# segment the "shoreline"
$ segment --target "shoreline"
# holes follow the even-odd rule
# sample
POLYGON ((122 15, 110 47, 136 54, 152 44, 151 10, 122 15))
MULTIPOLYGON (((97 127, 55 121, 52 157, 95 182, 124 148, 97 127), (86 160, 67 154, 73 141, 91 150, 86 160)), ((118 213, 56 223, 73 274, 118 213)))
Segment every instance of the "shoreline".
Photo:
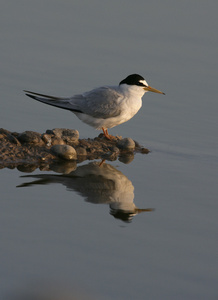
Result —
POLYGON ((129 163, 133 160, 136 153, 149 154, 149 150, 130 138, 115 137, 111 140, 106 139, 102 133, 93 139, 79 139, 79 132, 76 130, 61 128, 57 128, 49 130, 42 134, 34 131, 26 131, 21 133, 15 132, 11 132, 2 128, 0 130, 0 169, 7 167, 8 168, 16 168, 28 171, 37 168, 43 168, 46 166, 54 164, 79 163, 88 160, 100 159, 104 160, 113 161, 118 159, 124 163, 129 163))

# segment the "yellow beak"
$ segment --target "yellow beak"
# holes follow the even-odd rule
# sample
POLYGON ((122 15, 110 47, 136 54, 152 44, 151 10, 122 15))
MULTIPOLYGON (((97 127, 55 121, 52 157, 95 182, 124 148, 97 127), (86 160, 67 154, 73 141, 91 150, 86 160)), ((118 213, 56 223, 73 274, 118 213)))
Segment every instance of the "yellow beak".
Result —
POLYGON ((166 94, 156 89, 149 86, 146 87, 144 87, 144 90, 151 92, 153 92, 163 94, 165 95, 166 94))

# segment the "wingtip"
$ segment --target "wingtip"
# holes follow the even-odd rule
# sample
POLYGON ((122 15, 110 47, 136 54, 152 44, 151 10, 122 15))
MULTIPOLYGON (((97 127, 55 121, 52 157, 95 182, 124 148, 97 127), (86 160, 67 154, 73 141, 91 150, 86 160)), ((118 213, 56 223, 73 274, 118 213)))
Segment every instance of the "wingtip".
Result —
POLYGON ((26 93, 25 94, 25 95, 36 100, 37 100, 36 96, 26 93))
POLYGON ((27 90, 23 90, 23 91, 27 97, 28 96, 31 97, 32 95, 31 94, 32 92, 27 90))

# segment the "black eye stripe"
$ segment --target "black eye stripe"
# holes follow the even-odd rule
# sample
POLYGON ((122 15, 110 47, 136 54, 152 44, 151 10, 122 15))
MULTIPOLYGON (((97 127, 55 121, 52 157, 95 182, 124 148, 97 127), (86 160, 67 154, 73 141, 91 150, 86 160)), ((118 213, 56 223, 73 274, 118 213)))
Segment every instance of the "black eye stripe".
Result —
POLYGON ((141 82, 137 82, 139 83, 136 83, 136 85, 141 86, 147 86, 143 83, 141 82))

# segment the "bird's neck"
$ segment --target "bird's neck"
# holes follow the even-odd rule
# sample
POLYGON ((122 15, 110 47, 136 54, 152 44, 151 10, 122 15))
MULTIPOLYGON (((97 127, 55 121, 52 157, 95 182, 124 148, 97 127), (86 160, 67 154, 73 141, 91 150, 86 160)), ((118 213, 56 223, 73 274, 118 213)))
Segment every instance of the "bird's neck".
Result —
POLYGON ((141 98, 145 93, 145 89, 144 91, 141 87, 129 85, 124 84, 119 87, 121 88, 123 93, 126 95, 128 95, 134 97, 141 98))

